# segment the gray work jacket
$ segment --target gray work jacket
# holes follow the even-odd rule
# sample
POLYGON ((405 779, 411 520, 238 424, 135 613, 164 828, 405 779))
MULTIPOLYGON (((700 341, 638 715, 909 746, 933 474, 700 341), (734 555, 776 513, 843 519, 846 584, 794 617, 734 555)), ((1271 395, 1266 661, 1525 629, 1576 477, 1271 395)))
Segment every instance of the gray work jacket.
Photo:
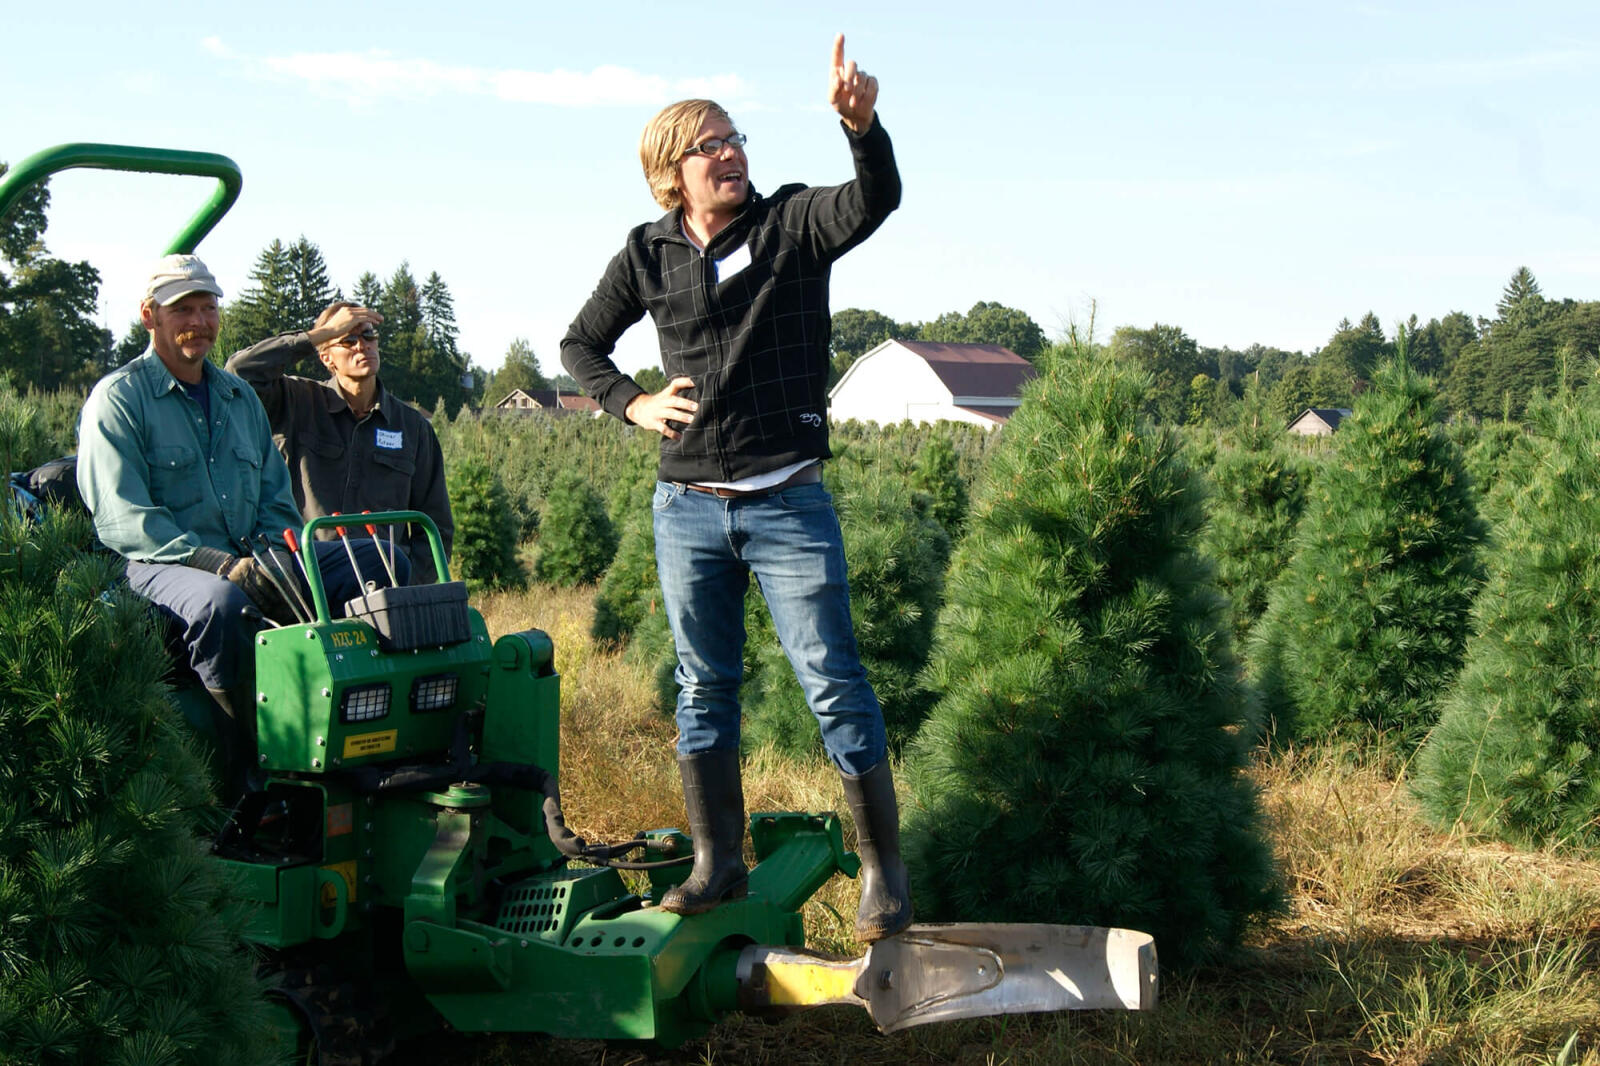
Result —
MULTIPOLYGON (((375 407, 359 422, 332 380, 319 381, 286 373, 289 367, 316 353, 306 332, 275 335, 229 358, 227 368, 253 386, 266 411, 275 441, 289 468, 296 502, 307 519, 336 513, 358 515, 365 510, 416 510, 430 516, 438 527, 447 557, 454 539, 441 447, 427 416, 387 392, 380 382, 375 407)), ((395 537, 411 558, 413 583, 431 582, 436 578, 426 535, 419 525, 398 530, 395 537)), ((337 531, 325 528, 317 533, 321 539, 337 539, 337 531)), ((358 523, 349 533, 364 538, 367 534, 358 523)))

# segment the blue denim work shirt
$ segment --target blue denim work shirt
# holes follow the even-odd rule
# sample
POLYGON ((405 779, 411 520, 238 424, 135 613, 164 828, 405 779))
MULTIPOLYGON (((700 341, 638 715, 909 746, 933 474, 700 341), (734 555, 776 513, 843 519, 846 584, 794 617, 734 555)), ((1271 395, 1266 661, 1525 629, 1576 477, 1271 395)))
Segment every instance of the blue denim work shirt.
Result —
POLYGON ((210 396, 210 426, 198 402, 186 393, 152 348, 97 382, 80 415, 77 478, 102 543, 128 559, 156 563, 182 563, 201 545, 241 555, 239 540, 263 533, 281 545, 285 527, 299 532, 304 523, 295 505, 286 465, 275 446, 265 412, 255 392, 239 378, 207 362, 202 365, 210 396))

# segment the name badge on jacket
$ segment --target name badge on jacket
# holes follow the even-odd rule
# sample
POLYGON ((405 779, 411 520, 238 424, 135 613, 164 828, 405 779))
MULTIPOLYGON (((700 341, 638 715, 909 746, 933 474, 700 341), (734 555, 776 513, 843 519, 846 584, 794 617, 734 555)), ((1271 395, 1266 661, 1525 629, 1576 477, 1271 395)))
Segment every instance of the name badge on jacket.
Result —
POLYGON ((402 449, 403 444, 402 432, 398 430, 390 430, 379 428, 376 432, 376 447, 383 449, 394 450, 402 449))
POLYGON ((722 259, 714 261, 718 283, 725 282, 752 264, 752 254, 749 246, 745 245, 738 248, 722 259))

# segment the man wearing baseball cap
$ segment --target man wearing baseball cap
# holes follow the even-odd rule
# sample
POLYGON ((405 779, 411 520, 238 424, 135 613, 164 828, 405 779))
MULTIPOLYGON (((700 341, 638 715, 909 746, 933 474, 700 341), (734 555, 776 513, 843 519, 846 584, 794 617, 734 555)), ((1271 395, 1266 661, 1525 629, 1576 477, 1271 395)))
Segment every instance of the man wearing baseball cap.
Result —
MULTIPOLYGON (((126 558, 129 585, 179 628, 191 666, 225 715, 216 728, 223 764, 223 798, 230 801, 244 790, 255 747, 253 635, 265 624, 296 621, 293 591, 264 560, 272 551, 293 570, 281 547, 283 530, 304 525, 292 494, 287 467, 276 449, 262 404, 247 383, 206 360, 219 329, 221 289, 205 264, 194 255, 169 255, 155 264, 140 306, 141 321, 152 339, 146 352, 98 381, 80 415, 77 479, 101 542, 126 558)), ((361 591, 348 563, 322 567, 330 605, 341 605, 361 591)), ((383 572, 375 553, 363 574, 383 572)))

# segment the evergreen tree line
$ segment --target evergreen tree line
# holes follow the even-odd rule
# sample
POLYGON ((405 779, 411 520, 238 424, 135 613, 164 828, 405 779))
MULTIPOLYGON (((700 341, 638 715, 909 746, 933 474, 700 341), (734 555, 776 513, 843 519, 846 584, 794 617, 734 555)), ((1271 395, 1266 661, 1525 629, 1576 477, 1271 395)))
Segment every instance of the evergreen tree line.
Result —
POLYGON ((1212 468, 1213 498, 1205 545, 1234 604, 1235 634, 1244 640, 1249 678, 1263 697, 1262 727, 1272 742, 1306 744, 1341 738, 1388 756, 1398 767, 1409 765, 1409 783, 1427 815, 1443 828, 1457 827, 1516 844, 1592 850, 1600 846, 1600 758, 1592 741, 1600 724, 1600 542, 1600 398, 1588 369, 1559 364, 1552 392, 1533 391, 1522 421, 1441 424, 1440 390, 1408 364, 1409 335, 1401 330, 1395 358, 1376 369, 1371 386, 1332 438, 1313 444, 1241 433, 1219 448, 1212 468))
MULTIPOLYGON (((95 322, 101 275, 89 262, 70 263, 51 257, 43 241, 49 197, 48 180, 26 189, 0 222, 0 378, 19 389, 87 391, 100 376, 145 351, 149 336, 135 317, 119 341, 95 322)), ((441 400, 451 412, 480 402, 488 375, 472 365, 470 353, 461 351, 453 301, 448 285, 436 270, 419 282, 406 262, 383 280, 369 270, 357 278, 348 299, 376 308, 386 317, 380 334, 384 382, 396 394, 429 410, 441 400)), ((221 330, 211 357, 218 361, 273 334, 308 328, 323 306, 346 295, 330 281, 320 248, 303 235, 291 243, 274 239, 259 255, 238 295, 223 302, 221 330)))
POLYGON ((1203 348, 1176 327, 1158 325, 1146 330, 1123 326, 1111 337, 1111 351, 1148 372, 1154 380, 1147 410, 1160 420, 1174 424, 1225 425, 1235 421, 1249 381, 1261 388, 1274 416, 1283 423, 1309 407, 1348 408, 1370 387, 1377 368, 1404 344, 1408 366, 1438 383, 1437 401, 1443 418, 1476 420, 1520 418, 1535 393, 1550 391, 1557 383, 1559 365, 1575 366, 1600 351, 1600 301, 1546 300, 1531 272, 1524 266, 1514 273, 1497 302, 1495 318, 1473 318, 1458 310, 1421 324, 1415 314, 1389 337, 1370 311, 1355 323, 1341 321, 1325 345, 1309 354, 1255 346, 1242 350, 1203 348))
MULTIPOLYGON (((1122 326, 1106 344, 1112 354, 1151 377, 1145 412, 1166 424, 1223 427, 1236 421, 1252 381, 1280 426, 1309 407, 1348 408, 1370 385, 1378 366, 1395 354, 1400 335, 1388 336, 1371 311, 1355 322, 1341 320, 1326 344, 1310 353, 1253 345, 1243 350, 1204 347, 1177 326, 1157 323, 1149 328, 1122 326)), ((1415 314, 1403 325, 1408 365, 1438 382, 1440 410, 1445 417, 1476 419, 1521 418, 1534 393, 1554 388, 1560 368, 1600 353, 1600 301, 1548 300, 1526 266, 1512 274, 1490 319, 1455 311, 1421 324, 1415 314)), ((833 315, 833 372, 836 380, 860 356, 887 339, 1002 344, 1033 362, 1046 347, 1044 332, 1023 313, 996 303, 979 302, 965 315, 950 313, 928 323, 899 323, 877 311, 850 308, 833 315)))

